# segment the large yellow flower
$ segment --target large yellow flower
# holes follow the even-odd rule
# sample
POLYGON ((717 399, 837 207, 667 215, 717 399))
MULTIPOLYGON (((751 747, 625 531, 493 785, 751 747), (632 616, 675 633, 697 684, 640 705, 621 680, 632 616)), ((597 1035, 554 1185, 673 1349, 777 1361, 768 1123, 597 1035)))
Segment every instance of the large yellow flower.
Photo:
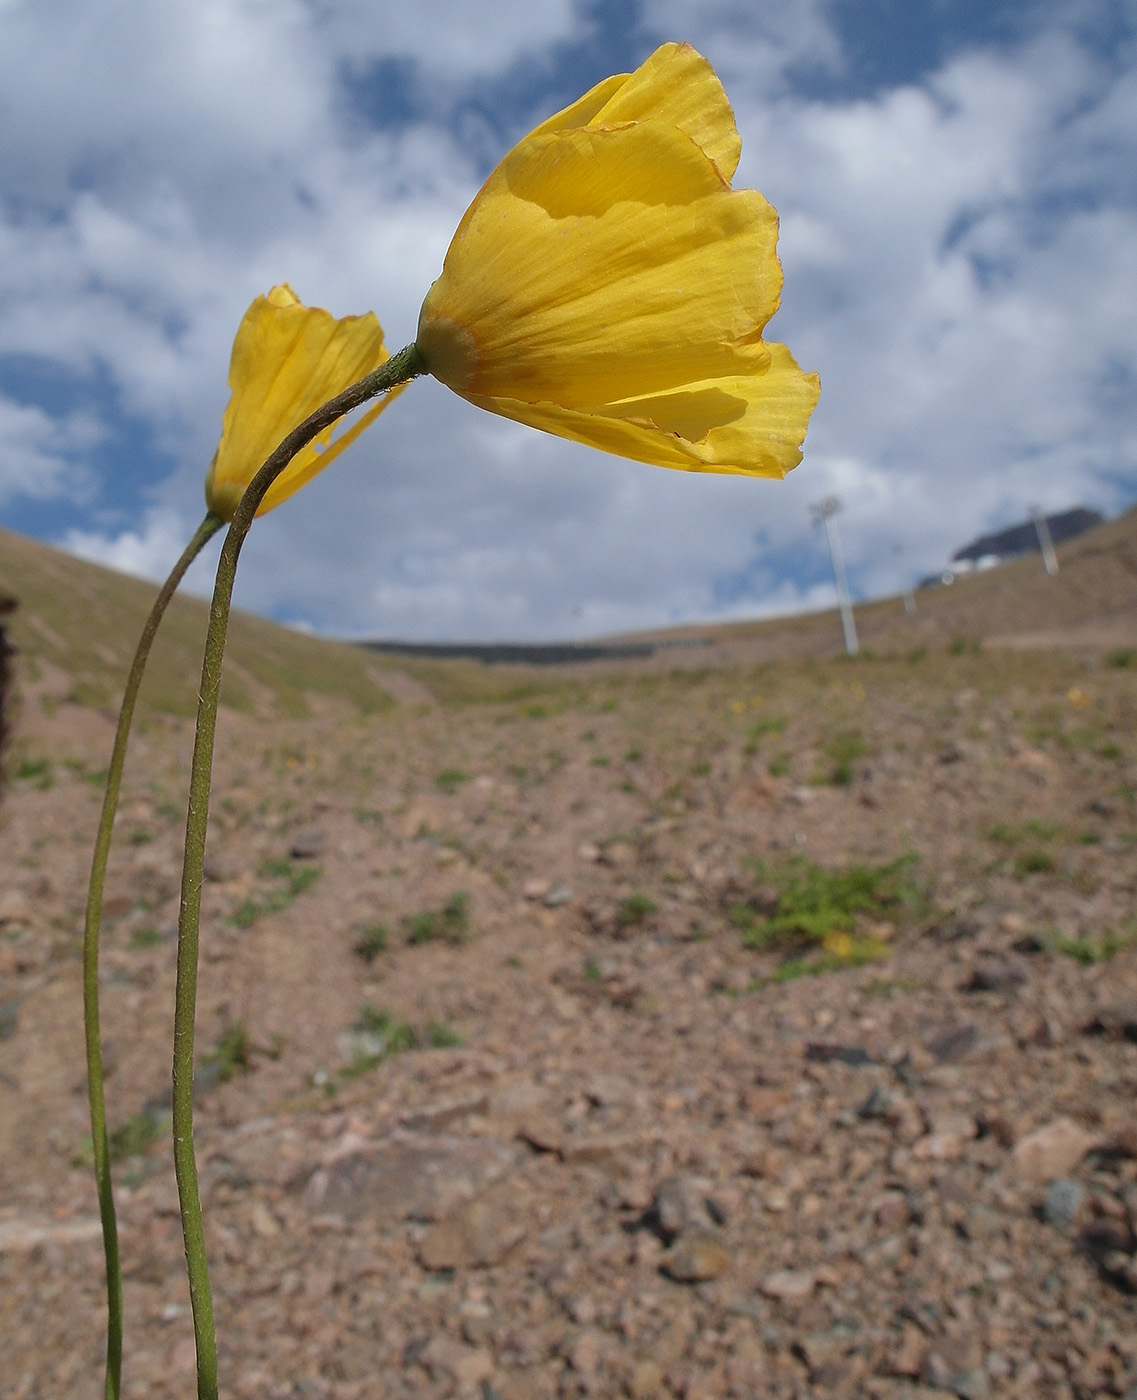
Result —
MULTIPOLYGON (((221 441, 205 480, 208 509, 230 521, 250 480, 286 436, 320 406, 389 359, 375 314, 336 319, 323 309, 305 307, 286 283, 255 299, 242 320, 233 345, 228 383, 232 394, 223 416, 221 441)), ((403 386, 387 393, 333 441, 334 425, 323 431, 292 460, 267 491, 256 515, 272 509, 310 480, 363 432, 403 386)))
POLYGON ((762 340, 763 327, 778 307, 782 278, 776 252, 777 214, 759 192, 729 187, 742 148, 728 100, 710 64, 688 45, 666 44, 632 74, 610 77, 525 137, 492 173, 465 215, 421 310, 416 345, 427 371, 474 404, 537 428, 642 461, 677 469, 781 477, 801 460, 801 444, 820 390, 817 374, 803 374, 785 347, 762 340))

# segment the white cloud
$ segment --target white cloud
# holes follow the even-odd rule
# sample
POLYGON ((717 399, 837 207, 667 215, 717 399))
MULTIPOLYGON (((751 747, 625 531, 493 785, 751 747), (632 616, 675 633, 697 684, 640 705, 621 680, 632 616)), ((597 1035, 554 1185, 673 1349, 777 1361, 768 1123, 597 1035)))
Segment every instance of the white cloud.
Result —
MULTIPOLYGON (((566 636, 830 598, 825 548, 807 524, 807 502, 834 490, 843 497, 842 537, 860 587, 895 589, 897 540, 913 573, 930 571, 966 538, 1038 504, 1121 506, 1134 491, 1136 338, 1131 311, 1137 289, 1137 70, 1101 65, 1060 25, 1018 48, 963 51, 925 82, 857 101, 801 99, 786 74, 804 60, 839 74, 846 61, 820 0, 762 8, 716 0, 660 0, 649 16, 660 37, 689 38, 717 63, 745 137, 740 180, 763 188, 783 214, 784 306, 771 328, 824 383, 803 466, 783 484, 681 476, 607 458, 482 415, 431 383, 416 385, 328 475, 257 525, 247 546, 237 593, 241 602, 341 632, 420 636, 566 636)), ((102 8, 70 0, 26 0, 0 9, 0 355, 34 356, 79 375, 106 374, 121 412, 143 421, 175 470, 129 503, 82 474, 84 448, 110 429, 92 417, 0 400, 0 492, 90 498, 90 519, 65 537, 70 548, 139 573, 164 574, 200 516, 202 469, 216 443, 231 336, 249 299, 279 279, 338 314, 375 308, 394 348, 413 337, 418 305, 481 175, 447 129, 425 121, 382 133, 345 125, 337 74, 381 57, 413 59, 443 95, 491 83, 522 60, 545 72, 555 44, 582 38, 593 24, 570 2, 498 6, 492 24, 471 0, 393 11, 354 0, 222 0, 169 10, 133 0, 102 8)))
POLYGON ((81 464, 82 453, 98 442, 101 436, 100 424, 91 416, 81 412, 55 418, 36 406, 31 406, 0 396, 0 505, 20 495, 41 501, 50 500, 67 491, 78 498, 90 493, 90 475, 81 464))

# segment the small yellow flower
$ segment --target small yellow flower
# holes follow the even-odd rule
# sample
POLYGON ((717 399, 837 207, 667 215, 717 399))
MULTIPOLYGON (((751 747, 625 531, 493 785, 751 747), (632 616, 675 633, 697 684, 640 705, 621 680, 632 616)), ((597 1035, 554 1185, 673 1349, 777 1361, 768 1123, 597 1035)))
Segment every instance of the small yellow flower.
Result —
MULTIPOLYGON (((382 332, 374 313, 337 319, 323 309, 305 307, 286 283, 255 299, 242 320, 233 345, 228 382, 232 393, 223 416, 221 440, 206 477, 207 508, 230 521, 250 480, 286 436, 320 406, 389 359, 382 332)), ((398 386, 332 440, 335 424, 322 432, 292 460, 268 490, 256 514, 271 510, 315 476, 364 431, 403 386, 398 386)))
POLYGON ((470 402, 511 419, 627 457, 677 469, 779 477, 795 466, 820 386, 816 374, 803 374, 784 345, 764 342, 761 331, 778 306, 782 277, 776 253, 777 214, 760 193, 729 188, 742 149, 729 103, 711 64, 687 45, 666 44, 632 74, 610 77, 525 137, 493 172, 463 218, 421 311, 416 345, 427 370, 470 402))

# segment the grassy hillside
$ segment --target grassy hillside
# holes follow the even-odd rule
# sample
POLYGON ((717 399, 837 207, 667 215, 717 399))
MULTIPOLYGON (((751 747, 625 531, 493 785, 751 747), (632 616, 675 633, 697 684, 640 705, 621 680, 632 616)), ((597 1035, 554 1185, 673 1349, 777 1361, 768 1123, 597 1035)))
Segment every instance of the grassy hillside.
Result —
MULTIPOLYGON (((389 656, 306 635, 237 611, 232 620, 222 703, 250 715, 300 718, 331 703, 366 713, 400 700, 533 700, 577 687, 599 673, 715 668, 839 654, 842 647, 838 616, 829 611, 804 616, 714 626, 702 625, 639 634, 658 646, 651 658, 547 668, 389 656)), ((1137 645, 1137 509, 1058 549, 1060 573, 1048 579, 1036 555, 940 589, 921 590, 914 615, 905 614, 897 597, 859 605, 856 614, 861 646, 879 654, 957 651, 989 643, 1108 652, 1137 645)), ((115 709, 132 650, 155 591, 153 585, 78 559, 22 536, 0 529, 0 590, 20 599, 9 630, 21 653, 20 672, 24 688, 44 683, 54 697, 105 710, 115 709)), ((182 596, 173 603, 152 655, 140 707, 146 713, 192 714, 207 614, 205 601, 182 596)))
MULTIPOLYGON (((50 672, 60 684, 50 687, 60 698, 99 708, 116 708, 123 681, 141 628, 156 591, 151 584, 75 558, 17 534, 0 529, 0 591, 14 595, 20 604, 10 619, 10 633, 20 653, 23 678, 34 685, 50 672)), ((314 638, 238 611, 233 613, 222 703, 244 713, 298 717, 307 714, 318 700, 335 700, 366 712, 392 703, 381 683, 383 665, 351 646, 314 638)), ((208 607, 200 598, 176 597, 153 649, 141 703, 144 710, 192 715, 195 704, 208 607)))

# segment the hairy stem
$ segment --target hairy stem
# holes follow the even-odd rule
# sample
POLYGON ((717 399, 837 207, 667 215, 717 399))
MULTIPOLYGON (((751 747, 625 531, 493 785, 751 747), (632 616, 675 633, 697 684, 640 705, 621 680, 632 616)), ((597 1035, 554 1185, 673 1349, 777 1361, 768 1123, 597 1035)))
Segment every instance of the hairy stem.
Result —
POLYGON ((218 1389, 217 1360, 211 1293, 193 1139, 194 1042, 201 896, 219 689, 232 592, 240 551, 256 511, 273 481, 303 447, 342 415, 424 371, 416 347, 412 344, 323 406, 290 433, 252 479, 232 519, 219 560, 206 639, 190 783, 178 937, 173 1066, 173 1128, 174 1156, 197 1354, 198 1400, 216 1400, 218 1389))
POLYGON ((108 1324, 105 1383, 105 1400, 118 1400, 121 1388, 123 1299, 122 1279, 107 1134, 100 1027, 98 970, 102 907, 105 879, 128 742, 136 702, 151 646, 167 607, 191 563, 224 522, 212 512, 205 517, 160 590, 144 626, 127 677, 108 768, 102 809, 94 847, 85 916, 83 955, 84 1022, 94 1166, 105 1253, 108 1324))

